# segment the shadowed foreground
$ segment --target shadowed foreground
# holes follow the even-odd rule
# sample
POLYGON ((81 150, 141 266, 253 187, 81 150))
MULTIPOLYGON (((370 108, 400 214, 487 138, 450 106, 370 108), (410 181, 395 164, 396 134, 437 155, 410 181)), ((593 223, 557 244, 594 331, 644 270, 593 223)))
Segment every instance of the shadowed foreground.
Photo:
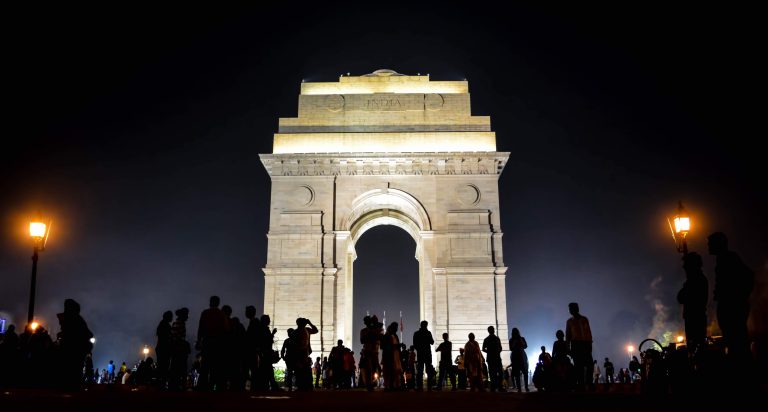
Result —
MULTIPOLYGON (((4 390, 0 399, 3 411, 42 410, 71 411, 93 411, 107 408, 111 411, 155 411, 159 410, 180 411, 230 411, 244 408, 248 410, 303 411, 347 411, 364 409, 368 412, 401 410, 416 411, 472 411, 481 408, 484 412, 517 410, 532 411, 622 411, 685 410, 694 407, 700 410, 722 409, 722 402, 716 402, 710 394, 705 400, 700 393, 697 398, 680 396, 655 397, 632 393, 582 393, 574 394, 520 393, 418 392, 387 393, 378 391, 371 393, 362 391, 260 394, 232 393, 202 393, 198 392, 170 393, 138 389, 98 388, 87 392, 71 393, 36 390, 4 390)), ((761 392, 747 397, 742 393, 738 395, 740 405, 763 398, 767 392, 764 387, 761 392)))

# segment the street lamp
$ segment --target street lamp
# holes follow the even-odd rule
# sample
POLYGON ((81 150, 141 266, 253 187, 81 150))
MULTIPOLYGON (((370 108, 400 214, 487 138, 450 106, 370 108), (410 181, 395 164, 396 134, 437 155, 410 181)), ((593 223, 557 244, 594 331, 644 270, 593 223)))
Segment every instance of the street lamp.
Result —
POLYGON ((91 337, 90 339, 90 343, 93 344, 97 343, 96 342, 96 338, 95 337, 91 337))
POLYGON ((144 360, 146 360, 148 355, 150 351, 148 345, 144 345, 144 349, 143 347, 142 352, 144 356, 144 360))
POLYGON ((677 213, 673 218, 672 222, 668 221, 672 235, 679 253, 687 254, 688 250, 686 238, 691 226, 689 216, 681 201, 679 201, 677 213))
POLYGON ((30 222, 29 227, 30 235, 33 240, 33 248, 31 281, 30 294, 28 313, 28 325, 32 325, 34 316, 34 312, 36 289, 37 265, 38 259, 38 252, 44 251, 50 231, 51 224, 50 220, 47 224, 43 222, 42 218, 39 218, 30 222))
POLYGON ((627 347, 627 351, 629 356, 630 362, 632 359, 632 354, 634 350, 634 347, 632 345, 628 345, 627 347))

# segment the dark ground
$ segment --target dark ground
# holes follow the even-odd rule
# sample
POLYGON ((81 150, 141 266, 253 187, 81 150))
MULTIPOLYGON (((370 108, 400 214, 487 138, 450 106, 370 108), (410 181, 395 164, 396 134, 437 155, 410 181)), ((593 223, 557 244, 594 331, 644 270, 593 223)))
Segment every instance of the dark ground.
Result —
POLYGON ((78 411, 168 411, 177 412, 200 411, 273 410, 282 412, 293 411, 357 411, 363 409, 367 412, 403 410, 412 411, 525 411, 622 411, 657 411, 722 410, 729 402, 731 407, 757 406, 764 403, 766 388, 753 395, 740 393, 737 400, 730 391, 713 392, 702 390, 689 395, 650 396, 625 388, 607 393, 597 392, 561 394, 541 393, 525 393, 413 392, 387 393, 379 391, 371 393, 360 390, 339 392, 335 391, 320 391, 312 393, 251 394, 245 393, 164 393, 151 390, 101 386, 89 391, 71 394, 54 391, 30 390, 3 390, 0 399, 0 408, 3 412, 37 410, 78 411), (719 397, 718 393, 729 397, 719 397))

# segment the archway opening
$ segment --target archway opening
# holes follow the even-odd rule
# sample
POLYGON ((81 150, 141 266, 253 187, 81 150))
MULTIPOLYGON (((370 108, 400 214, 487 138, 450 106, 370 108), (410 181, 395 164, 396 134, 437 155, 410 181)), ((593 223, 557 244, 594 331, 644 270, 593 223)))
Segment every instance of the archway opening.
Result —
MULTIPOLYGON (((357 356, 360 352, 359 333, 363 326, 363 317, 368 313, 377 315, 380 321, 384 322, 383 318, 386 310, 385 328, 392 322, 400 322, 401 310, 404 327, 402 342, 410 345, 413 332, 418 329, 420 308, 419 285, 419 263, 416 257, 416 242, 410 234, 397 226, 389 225, 380 225, 367 230, 355 244, 357 258, 354 262, 353 289, 353 325, 351 345, 357 356)), ((346 341, 344 346, 351 346, 346 341)))

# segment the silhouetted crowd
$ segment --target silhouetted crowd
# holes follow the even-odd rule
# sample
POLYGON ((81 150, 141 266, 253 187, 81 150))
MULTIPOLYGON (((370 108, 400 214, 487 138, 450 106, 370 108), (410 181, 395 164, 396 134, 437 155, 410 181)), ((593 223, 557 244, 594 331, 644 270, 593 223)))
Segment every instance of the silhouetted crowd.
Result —
MULTIPOLYGON (((93 335, 80 314, 80 305, 72 299, 65 299, 63 312, 56 315, 61 329, 54 339, 44 327, 31 324, 18 336, 12 324, 0 340, 0 386, 52 387, 74 390, 91 383, 151 385, 169 391, 195 390, 208 391, 281 391, 274 364, 284 361, 283 383, 286 390, 311 391, 317 388, 333 389, 366 388, 369 392, 380 386, 386 391, 416 390, 441 390, 450 381, 451 390, 491 391, 529 391, 529 365, 526 340, 517 328, 512 328, 506 349, 492 325, 481 344, 471 332, 455 358, 453 344, 445 332, 435 351, 440 354, 437 370, 432 361, 434 340, 427 321, 422 321, 409 346, 399 341, 397 321, 385 327, 376 316, 366 316, 359 337, 362 348, 357 366, 352 351, 339 339, 327 357, 312 359, 311 336, 319 330, 309 319, 298 317, 295 328, 289 328, 279 351, 275 349, 277 328, 272 328, 269 315, 256 316, 256 307, 247 305, 244 312, 247 323, 241 322, 228 305, 220 306, 220 297, 211 296, 208 308, 201 312, 195 343, 187 339, 188 308, 165 312, 156 329, 155 359, 148 357, 130 369, 123 361, 119 369, 112 360, 101 372, 94 367, 91 354, 93 335), (509 350, 509 368, 502 367, 502 353, 509 350), (194 350, 196 354, 190 366, 189 360, 194 350)), ((701 256, 694 252, 683 254, 686 281, 678 294, 685 322, 686 344, 683 352, 673 345, 640 351, 641 360, 633 356, 627 368, 616 370, 609 358, 604 358, 602 371, 592 352, 593 337, 588 319, 580 313, 578 303, 570 303, 565 329, 556 331, 551 355, 543 345, 530 382, 540 391, 592 390, 599 381, 608 389, 611 384, 641 381, 648 388, 664 392, 678 384, 724 373, 748 373, 751 358, 746 322, 749 311, 748 299, 753 287, 754 274, 728 246, 725 234, 715 233, 709 237, 709 252, 716 257, 714 298, 717 303, 717 318, 723 333, 722 340, 714 342, 706 337, 707 280, 703 273, 701 256)))
POLYGON ((0 344, 0 386, 58 387, 69 390, 78 390, 83 382, 83 369, 90 356, 93 335, 84 320, 80 315, 80 306, 74 299, 66 299, 64 303, 64 312, 57 314, 60 328, 54 339, 45 328, 34 323, 30 323, 21 334, 17 334, 12 324, 3 335, 0 344))

